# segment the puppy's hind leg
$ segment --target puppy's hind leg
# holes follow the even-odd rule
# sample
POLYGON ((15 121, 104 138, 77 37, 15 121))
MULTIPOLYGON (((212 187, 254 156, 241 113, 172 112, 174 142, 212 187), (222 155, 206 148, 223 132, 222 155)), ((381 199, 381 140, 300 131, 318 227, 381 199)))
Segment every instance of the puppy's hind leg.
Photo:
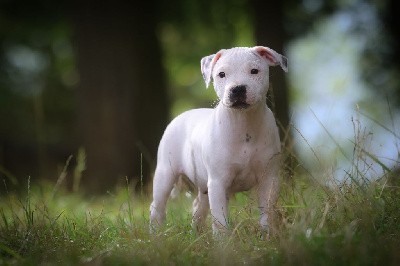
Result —
POLYGON ((170 167, 157 166, 154 177, 153 184, 153 200, 150 206, 150 225, 152 230, 162 225, 165 220, 166 214, 166 205, 174 184, 176 182, 177 178, 173 171, 170 167))
POLYGON ((199 232, 203 227, 209 211, 209 203, 208 194, 206 191, 205 193, 199 190, 196 198, 193 203, 193 204, 192 227, 194 231, 199 232))
POLYGON ((278 197, 279 181, 277 177, 269 177, 269 180, 260 186, 258 191, 260 216, 260 225, 263 231, 269 234, 271 229, 272 229, 276 226, 275 221, 276 212, 275 207, 278 197))

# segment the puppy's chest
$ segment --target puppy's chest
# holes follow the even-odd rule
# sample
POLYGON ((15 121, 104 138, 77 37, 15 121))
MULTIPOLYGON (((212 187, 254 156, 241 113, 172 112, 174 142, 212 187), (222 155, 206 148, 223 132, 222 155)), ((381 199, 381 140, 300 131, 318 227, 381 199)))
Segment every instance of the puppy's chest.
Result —
POLYGON ((267 134, 255 134, 250 132, 246 132, 232 138, 230 149, 231 155, 237 158, 244 163, 246 163, 255 159, 261 159, 268 151, 269 142, 267 134))
POLYGON ((247 190, 256 185, 259 178, 265 170, 268 159, 268 142, 266 138, 262 138, 255 136, 250 133, 246 133, 230 150, 230 159, 226 161, 227 165, 231 172, 230 188, 228 189, 232 192, 247 190))
POLYGON ((251 174, 254 172, 258 172, 263 166, 268 158, 269 150, 269 141, 265 135, 260 136, 247 132, 239 138, 238 137, 234 143, 233 141, 229 151, 229 155, 230 159, 226 160, 228 164, 232 164, 232 166, 237 171, 243 175, 251 174))

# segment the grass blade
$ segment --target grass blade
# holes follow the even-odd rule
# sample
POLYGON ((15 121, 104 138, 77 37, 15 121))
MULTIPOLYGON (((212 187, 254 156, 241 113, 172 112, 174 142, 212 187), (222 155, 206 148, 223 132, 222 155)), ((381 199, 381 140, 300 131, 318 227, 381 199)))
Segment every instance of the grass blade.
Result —
POLYGON ((20 255, 15 251, 4 244, 0 242, 0 250, 13 257, 17 259, 22 259, 21 255, 20 255))

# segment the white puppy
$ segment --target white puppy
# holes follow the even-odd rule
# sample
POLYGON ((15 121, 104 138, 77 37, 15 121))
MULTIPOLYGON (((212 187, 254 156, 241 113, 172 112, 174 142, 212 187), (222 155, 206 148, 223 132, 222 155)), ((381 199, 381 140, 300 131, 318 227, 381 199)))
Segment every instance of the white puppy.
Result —
POLYGON ((266 96, 269 85, 269 66, 280 66, 287 72, 287 59, 270 48, 258 46, 251 48, 239 47, 220 51, 201 60, 201 69, 207 88, 212 78, 214 87, 220 102, 214 109, 197 109, 188 111, 175 118, 167 127, 159 145, 157 164, 153 184, 153 201, 150 207, 150 221, 152 227, 162 224, 165 219, 166 203, 174 184, 181 175, 185 176, 198 188, 198 194, 193 204, 193 217, 192 224, 195 229, 202 225, 210 208, 213 219, 213 232, 216 233, 227 228, 228 206, 228 197, 234 193, 248 190, 253 187, 257 188, 261 216, 260 223, 263 229, 268 229, 268 216, 273 215, 273 209, 277 199, 279 186, 278 174, 281 146, 277 127, 273 114, 266 104, 266 96))

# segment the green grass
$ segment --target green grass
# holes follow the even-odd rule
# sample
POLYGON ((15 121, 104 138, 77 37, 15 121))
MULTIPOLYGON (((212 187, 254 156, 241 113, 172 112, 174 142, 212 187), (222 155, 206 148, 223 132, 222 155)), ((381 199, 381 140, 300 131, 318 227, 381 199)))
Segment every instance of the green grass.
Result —
POLYGON ((394 264, 400 262, 400 200, 399 177, 389 173, 382 179, 363 184, 362 187, 351 182, 339 183, 330 187, 323 187, 305 176, 298 175, 291 180, 283 182, 278 207, 279 220, 276 224, 276 232, 267 239, 263 237, 258 226, 258 214, 254 198, 251 193, 239 193, 230 205, 231 233, 222 239, 213 239, 210 229, 196 235, 190 228, 190 209, 192 200, 184 195, 169 201, 167 223, 157 234, 151 235, 148 231, 148 213, 149 199, 134 195, 126 188, 115 189, 115 193, 106 196, 87 199, 78 193, 65 192, 61 189, 54 193, 52 184, 26 184, 27 190, 23 196, 12 193, 7 193, 1 196, 0 211, 0 264, 34 265, 43 264, 60 264, 65 265, 86 264, 123 265, 147 265, 151 264, 164 265, 176 264, 181 265, 221 265, 260 264, 275 265, 290 264, 313 265, 357 265, 394 264))

